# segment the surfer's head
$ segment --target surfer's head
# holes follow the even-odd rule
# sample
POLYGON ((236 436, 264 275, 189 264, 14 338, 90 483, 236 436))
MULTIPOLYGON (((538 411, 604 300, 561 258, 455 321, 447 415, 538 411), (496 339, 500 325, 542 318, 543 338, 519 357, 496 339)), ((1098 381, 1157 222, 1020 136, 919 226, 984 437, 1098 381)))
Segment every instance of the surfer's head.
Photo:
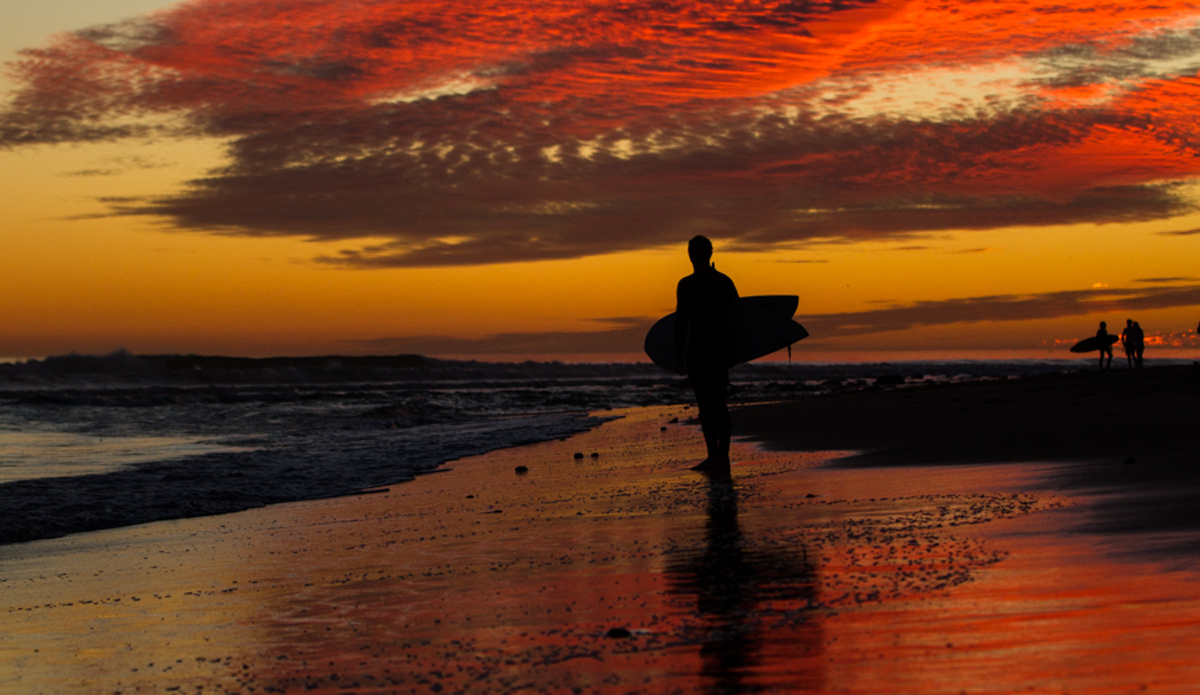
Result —
POLYGON ((688 255, 693 264, 700 266, 707 266, 713 254, 713 246, 710 240, 706 237, 702 235, 697 235, 690 240, 688 244, 688 255))

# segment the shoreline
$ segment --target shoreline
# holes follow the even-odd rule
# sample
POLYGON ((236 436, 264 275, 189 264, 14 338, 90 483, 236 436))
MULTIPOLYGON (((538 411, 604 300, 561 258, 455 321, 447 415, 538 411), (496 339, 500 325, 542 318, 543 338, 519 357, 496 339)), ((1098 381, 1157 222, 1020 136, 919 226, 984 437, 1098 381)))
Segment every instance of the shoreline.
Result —
POLYGON ((365 440, 375 443, 391 440, 402 447, 407 431, 387 428, 386 418, 358 418, 359 441, 342 441, 343 452, 329 448, 329 441, 314 442, 327 448, 293 446, 282 453, 267 446, 249 446, 242 452, 204 454, 137 464, 98 474, 25 479, 0 484, 0 545, 64 537, 79 533, 166 521, 220 516, 280 504, 357 495, 367 490, 407 483, 423 475, 443 470, 447 461, 523 443, 564 437, 595 426, 604 417, 570 413, 560 416, 512 418, 494 426, 486 437, 436 438, 421 450, 407 452, 400 464, 355 453, 355 446, 365 440))

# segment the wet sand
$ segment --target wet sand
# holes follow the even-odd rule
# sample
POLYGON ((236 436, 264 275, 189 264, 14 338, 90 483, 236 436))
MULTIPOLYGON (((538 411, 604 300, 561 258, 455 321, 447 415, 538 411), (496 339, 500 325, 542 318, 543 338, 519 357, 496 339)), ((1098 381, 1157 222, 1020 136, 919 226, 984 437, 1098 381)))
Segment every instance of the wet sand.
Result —
POLYGON ((1154 545, 1194 556, 1200 549, 1200 432, 1195 428, 1200 408, 1200 365, 1129 370, 1122 365, 1109 371, 1039 375, 1017 380, 993 381, 837 394, 783 403, 754 406, 738 410, 737 432, 770 448, 785 450, 852 449, 862 453, 840 465, 873 468, 904 464, 986 463, 1052 461, 1064 463, 1052 473, 1052 487, 1072 494, 1092 497, 1093 504, 1085 523, 1087 531, 1117 534, 1157 534, 1154 545))
MULTIPOLYGON (((775 451, 748 443, 736 444, 733 482, 714 482, 686 469, 702 454, 688 408, 635 409, 585 435, 456 461, 445 471, 369 495, 281 505, 218 517, 175 521, 0 547, 0 691, 7 693, 290 692, 804 692, 1188 692, 1200 681, 1200 576, 1185 554, 1140 552, 1150 534, 1109 534, 1088 526, 1113 490, 1071 487, 1083 459, 1032 458, 1012 464, 942 460, 938 466, 915 466, 897 456, 886 466, 845 465, 847 450, 775 451)), ((1186 540, 1188 528, 1174 527, 1167 536, 1186 540)), ((736 415, 748 427, 752 411, 736 415)))
POLYGON ((1200 396, 1200 366, 1178 366, 1128 370, 1123 367, 1110 370, 1036 375, 1014 380, 997 380, 847 392, 739 409, 737 423, 738 434, 769 443, 774 448, 798 450, 835 449, 863 449, 858 462, 868 466, 892 463, 1003 462, 1038 460, 1082 460, 1119 463, 1131 456, 1145 464, 1200 461, 1200 437, 1192 426, 1200 396))

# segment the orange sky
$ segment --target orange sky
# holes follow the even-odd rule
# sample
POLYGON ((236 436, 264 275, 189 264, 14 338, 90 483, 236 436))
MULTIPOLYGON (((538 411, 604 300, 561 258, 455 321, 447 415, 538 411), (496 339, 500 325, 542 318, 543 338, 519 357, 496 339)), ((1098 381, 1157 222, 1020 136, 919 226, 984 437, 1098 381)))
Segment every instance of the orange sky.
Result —
POLYGON ((799 294, 799 318, 813 334, 796 355, 843 351, 1041 349, 1137 318, 1151 336, 1192 332, 1200 318, 1200 215, 1197 186, 1200 9, 1189 4, 1021 2, 666 2, 206 0, 170 5, 144 0, 53 0, 40 10, 18 10, 0 45, 9 62, 0 117, 0 199, 7 249, 0 262, 0 357, 112 351, 248 354, 379 353, 576 356, 637 353, 648 323, 672 309, 674 284, 689 269, 683 245, 696 232, 715 239, 718 263, 744 294, 799 294))

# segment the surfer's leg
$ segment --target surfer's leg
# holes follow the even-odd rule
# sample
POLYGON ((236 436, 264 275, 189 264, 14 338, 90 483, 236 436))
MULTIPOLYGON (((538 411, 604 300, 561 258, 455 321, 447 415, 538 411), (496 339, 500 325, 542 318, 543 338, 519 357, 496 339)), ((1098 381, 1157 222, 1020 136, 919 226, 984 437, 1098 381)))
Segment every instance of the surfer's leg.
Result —
POLYGON ((693 468, 712 473, 727 473, 729 464, 728 456, 731 421, 726 403, 727 375, 720 373, 691 374, 692 381, 696 396, 702 430, 706 446, 707 458, 693 468))
POLYGON ((693 468, 702 469, 707 463, 713 449, 713 438, 715 434, 710 423, 709 405, 705 386, 698 374, 689 374, 694 392, 702 434, 705 442, 707 455, 706 459, 693 468))
POLYGON ((710 394, 697 390, 697 400, 701 427, 706 446, 707 460, 712 460, 720 451, 719 429, 716 408, 710 394))

